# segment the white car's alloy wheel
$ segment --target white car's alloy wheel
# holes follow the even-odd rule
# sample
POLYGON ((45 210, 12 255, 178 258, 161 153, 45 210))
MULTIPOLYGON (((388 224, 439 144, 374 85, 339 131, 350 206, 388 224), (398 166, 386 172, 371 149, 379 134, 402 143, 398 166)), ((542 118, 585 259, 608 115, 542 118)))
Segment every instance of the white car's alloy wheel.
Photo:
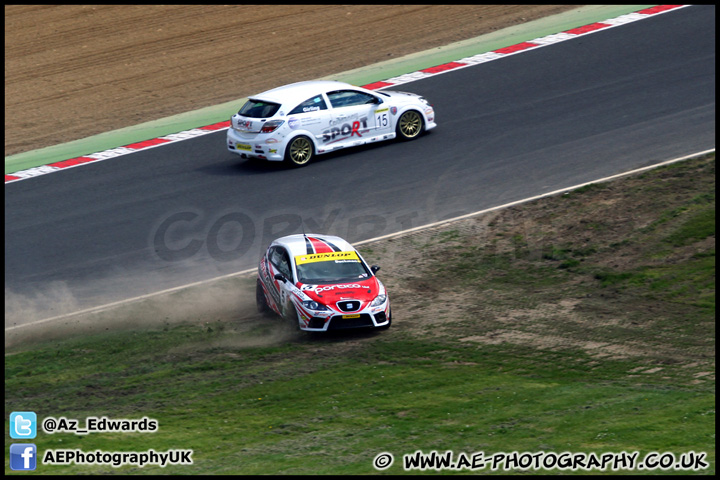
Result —
POLYGON ((303 166, 309 162, 313 155, 313 144, 306 136, 298 136, 290 143, 287 149, 286 159, 294 166, 303 166))
POLYGON ((414 110, 409 110, 401 115, 398 121, 397 130, 398 135, 401 139, 408 140, 414 139, 422 132, 423 120, 420 113, 414 110))

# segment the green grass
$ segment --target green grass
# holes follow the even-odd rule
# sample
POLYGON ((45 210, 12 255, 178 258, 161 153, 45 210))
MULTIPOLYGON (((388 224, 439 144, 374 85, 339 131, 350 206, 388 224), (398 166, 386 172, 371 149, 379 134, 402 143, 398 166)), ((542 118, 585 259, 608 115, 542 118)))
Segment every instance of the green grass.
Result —
MULTIPOLYGON (((259 319, 254 325, 221 321, 124 332, 108 332, 5 349, 6 453, 11 443, 8 418, 11 411, 34 410, 40 419, 50 416, 84 420, 89 416, 137 419, 147 416, 160 422, 156 433, 37 434, 38 452, 62 448, 113 451, 193 449, 193 466, 135 467, 38 465, 36 474, 376 474, 371 461, 380 452, 392 452, 396 463, 382 473, 404 474, 401 456, 415 452, 556 452, 639 452, 706 453, 710 468, 695 473, 715 473, 714 288, 714 156, 647 173, 621 185, 596 185, 509 211, 495 220, 502 235, 490 228, 494 242, 476 243, 461 229, 452 226, 421 247, 426 265, 412 273, 420 277, 389 279, 409 287, 420 281, 426 287, 422 294, 400 296, 394 304, 395 324, 389 331, 273 340, 282 324, 277 319, 259 319), (618 218, 592 210, 621 191, 622 201, 608 205, 618 218), (623 209, 642 219, 644 228, 629 228, 623 209), (457 292, 466 294, 455 310, 443 310, 457 292), (567 197, 577 204, 567 210, 567 197)), ((366 256, 396 255, 381 244, 363 250, 366 256)), ((485 470, 473 473, 520 473, 485 470)), ((6 456, 5 474, 12 473, 6 456)), ((562 473, 530 470, 521 473, 562 473)))
MULTIPOLYGON (((123 335, 108 335, 102 340, 76 340, 55 345, 53 350, 15 354, 7 360, 15 365, 6 381, 6 410, 19 404, 44 416, 79 418, 94 414, 125 418, 146 415, 159 421, 159 432, 146 434, 39 435, 36 441, 40 452, 52 447, 133 451, 193 448, 194 466, 145 467, 142 472, 185 473, 287 473, 353 474, 374 473, 370 462, 375 454, 388 450, 398 456, 418 450, 452 450, 456 452, 499 451, 713 451, 713 392, 673 386, 656 379, 649 383, 637 383, 625 377, 634 364, 612 361, 601 367, 593 366, 590 357, 577 353, 560 354, 499 346, 481 349, 458 342, 405 339, 392 340, 379 339, 340 358, 303 356, 316 347, 304 344, 242 350, 203 347, 222 333, 209 333, 198 327, 176 327, 161 335, 149 335, 143 342, 152 355, 130 345, 120 362, 114 349, 99 349, 90 362, 87 350, 123 342, 123 335), (185 339, 197 347, 192 353, 170 354, 185 339), (54 367, 38 368, 32 365, 44 364, 54 356, 54 367)), ((120 468, 40 466, 42 473, 130 473, 131 467, 120 468)), ((393 467, 387 472, 400 474, 403 470, 393 467)))

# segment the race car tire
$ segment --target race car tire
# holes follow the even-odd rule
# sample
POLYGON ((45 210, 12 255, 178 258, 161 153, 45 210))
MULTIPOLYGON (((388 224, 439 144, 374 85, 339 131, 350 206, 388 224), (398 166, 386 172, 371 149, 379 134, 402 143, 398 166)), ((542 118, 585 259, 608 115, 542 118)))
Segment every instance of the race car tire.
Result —
POLYGON ((285 159, 287 163, 294 167, 300 167, 305 165, 310 161, 313 156, 314 150, 314 146, 311 140, 307 137, 303 135, 299 135, 293 139, 287 146, 285 154, 285 159))
POLYGON ((415 139, 422 133, 424 125, 422 114, 415 110, 408 110, 402 114, 398 120, 396 128, 397 137, 402 140, 406 141, 415 139))
POLYGON ((299 315, 295 306, 291 304, 288 308, 284 313, 283 318, 285 320, 287 327, 290 331, 301 331, 299 323, 299 315))
POLYGON ((266 299, 263 288, 259 279, 258 278, 256 288, 256 301, 257 309, 258 313, 265 315, 269 315, 271 311, 266 299))

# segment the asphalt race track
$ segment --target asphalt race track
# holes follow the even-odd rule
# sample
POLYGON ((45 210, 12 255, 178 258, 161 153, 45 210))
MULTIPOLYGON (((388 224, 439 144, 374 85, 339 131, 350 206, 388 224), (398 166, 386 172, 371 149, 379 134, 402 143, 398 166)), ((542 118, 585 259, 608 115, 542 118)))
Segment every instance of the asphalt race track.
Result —
POLYGON ((715 147, 715 6, 694 6, 514 56, 417 81, 397 88, 425 95, 435 107, 438 127, 414 142, 379 144, 318 157, 304 169, 293 169, 241 159, 225 150, 225 131, 5 186, 5 293, 47 300, 47 317, 63 312, 52 295, 72 296, 71 308, 79 309, 255 267, 262 251, 275 236, 303 231, 336 234, 355 242, 525 198, 715 147))

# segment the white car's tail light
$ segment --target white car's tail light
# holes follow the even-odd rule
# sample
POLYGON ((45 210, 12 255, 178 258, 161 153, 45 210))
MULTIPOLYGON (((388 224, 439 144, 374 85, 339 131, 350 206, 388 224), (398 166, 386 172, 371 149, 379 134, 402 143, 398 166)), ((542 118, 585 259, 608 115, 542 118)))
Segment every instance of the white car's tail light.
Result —
POLYGON ((263 125, 261 129, 261 133, 271 133, 274 131, 284 123, 284 120, 272 120, 267 122, 263 125))

